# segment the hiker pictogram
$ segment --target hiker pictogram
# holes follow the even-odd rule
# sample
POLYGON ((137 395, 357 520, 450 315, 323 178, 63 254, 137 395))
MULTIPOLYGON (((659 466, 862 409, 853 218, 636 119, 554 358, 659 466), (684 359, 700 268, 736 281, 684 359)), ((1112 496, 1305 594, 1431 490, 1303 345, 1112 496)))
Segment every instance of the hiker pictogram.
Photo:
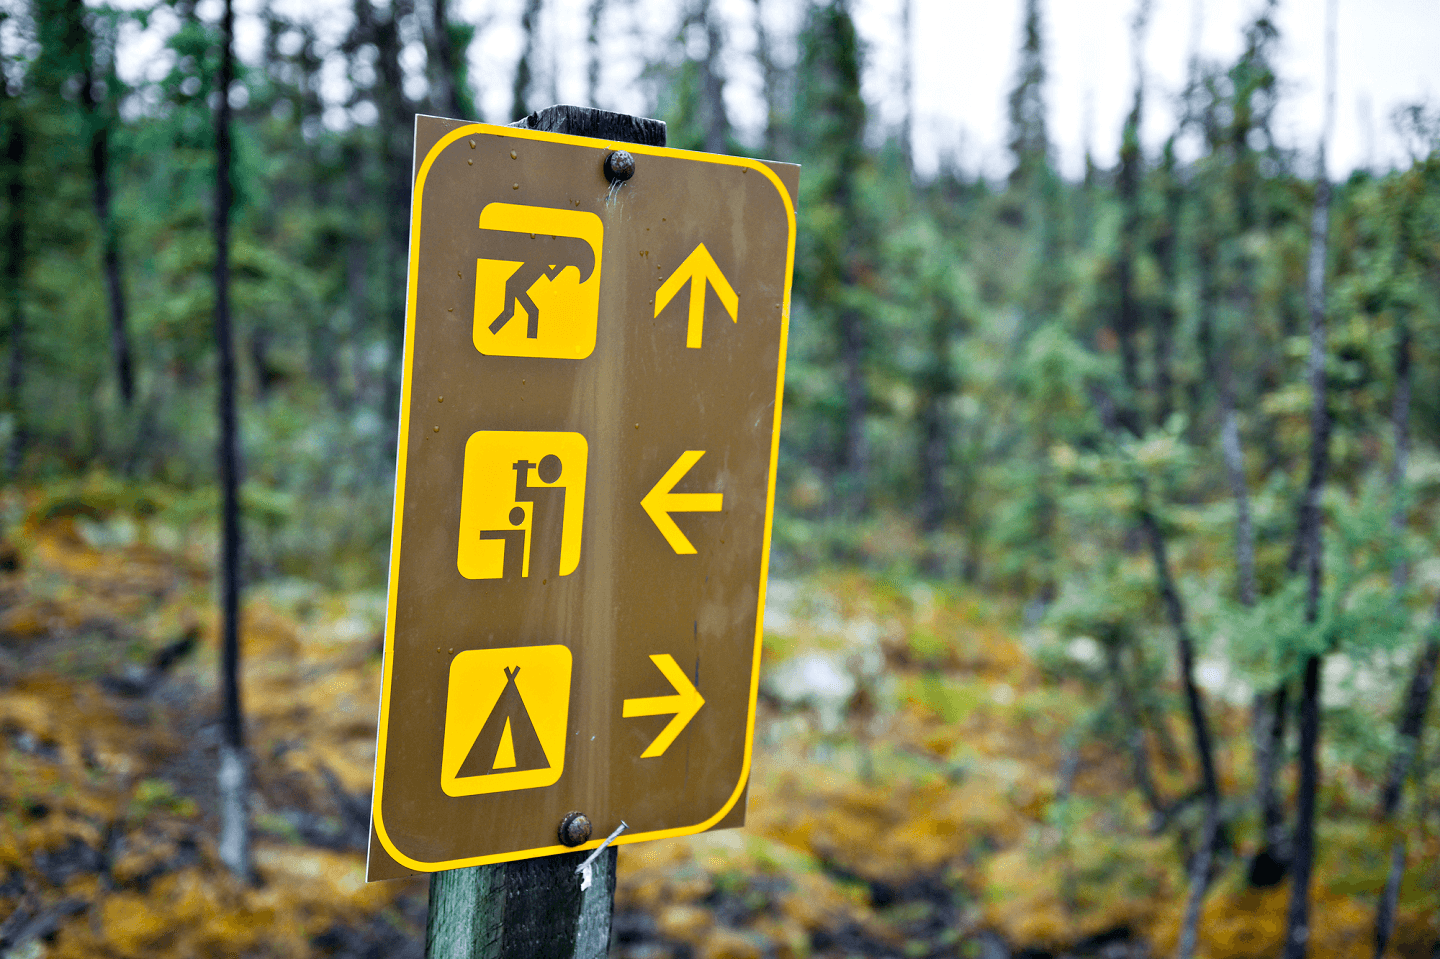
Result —
POLYGON ((563 771, 572 659, 568 647, 559 645, 463 651, 453 659, 450 670, 441 765, 441 787, 448 796, 462 796, 547 786, 558 781, 563 771))
POLYGON ((585 438, 579 433, 538 431, 483 431, 472 434, 466 443, 456 568, 466 579, 508 579, 567 576, 577 568, 580 554, 588 449, 585 438))
POLYGON ((601 251, 603 244, 603 222, 591 212, 491 202, 482 210, 475 250, 477 255, 473 339, 477 350, 487 355, 544 357, 580 359, 592 353, 597 333, 601 251))

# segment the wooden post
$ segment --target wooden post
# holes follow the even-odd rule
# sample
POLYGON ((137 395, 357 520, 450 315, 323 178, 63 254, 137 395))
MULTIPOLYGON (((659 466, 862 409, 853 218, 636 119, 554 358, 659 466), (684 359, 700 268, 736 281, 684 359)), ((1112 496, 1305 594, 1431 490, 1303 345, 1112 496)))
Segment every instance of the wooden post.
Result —
MULTIPOLYGON (((590 866, 590 880, 585 889, 576 868, 591 855, 587 851, 438 872, 431 879, 426 936, 426 959, 604 959, 608 952, 615 885, 617 850, 613 845, 605 848, 590 866)), ((562 104, 541 110, 511 124, 516 127, 664 147, 667 132, 663 121, 562 104)))
POLYGON ((608 846, 592 864, 590 886, 585 890, 575 868, 589 856, 588 851, 436 873, 432 878, 426 936, 426 959, 603 959, 608 952, 615 883, 616 847, 608 846))

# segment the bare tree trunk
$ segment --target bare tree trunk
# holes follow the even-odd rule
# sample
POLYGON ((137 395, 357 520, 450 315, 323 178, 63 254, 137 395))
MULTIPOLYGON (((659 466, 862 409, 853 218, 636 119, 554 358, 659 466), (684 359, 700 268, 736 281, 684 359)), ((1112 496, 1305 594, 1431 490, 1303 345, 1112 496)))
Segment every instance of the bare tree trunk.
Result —
POLYGON ((1207 802, 1201 842, 1191 861, 1188 879, 1188 892, 1181 934, 1177 945, 1176 959, 1191 959, 1198 941, 1198 931, 1204 892, 1208 885, 1220 823, 1218 803, 1207 802))
POLYGON ((943 407, 944 397, 931 395, 926 397, 922 413, 920 463, 921 469, 920 482, 921 502, 920 507, 921 529, 925 534, 934 533, 941 526, 944 519, 946 501, 944 493, 944 468, 947 457, 948 437, 943 407))
MULTIPOLYGON (((357 31, 367 32, 377 51, 377 71, 379 79, 374 96, 379 116, 377 127, 382 141, 381 158, 384 195, 383 220, 385 224, 383 269, 382 310, 388 354, 381 413, 382 422, 398 420, 401 384, 400 368, 404 342, 408 258, 406 254, 409 225, 409 207, 412 167, 413 106, 403 91, 404 71, 401 62, 401 22, 413 12, 413 0, 393 0, 384 18, 378 17, 370 0, 356 0, 357 31)), ((392 444, 397 434, 390 434, 392 444)))
POLYGON ((1289 686, 1284 684, 1270 693, 1257 693, 1253 705, 1253 725, 1257 748, 1257 769, 1256 800, 1261 820, 1261 848, 1251 862, 1248 880, 1252 886, 1272 886, 1279 883, 1288 871, 1291 858, 1289 839, 1284 828, 1284 817, 1276 782, 1279 768, 1282 764, 1289 705, 1289 686))
POLYGON ((1314 854, 1314 823, 1319 780, 1318 745, 1320 728, 1319 703, 1322 657, 1312 655, 1306 660, 1301 692, 1299 726, 1299 756, 1300 776, 1296 816, 1290 895, 1287 911, 1287 928, 1283 955, 1284 959, 1302 959, 1308 954, 1310 891, 1314 854))
POLYGON ((1107 641, 1104 645, 1107 668, 1115 691, 1116 703, 1126 727, 1126 737, 1131 757, 1132 773, 1135 783, 1151 812, 1158 818, 1166 813, 1165 804, 1161 799, 1152 775, 1144 729, 1130 684, 1125 676, 1119 644, 1114 641, 1107 641))
POLYGON ((232 197, 231 170, 231 110, 228 96, 234 75, 233 52, 234 18, 232 0, 225 0, 222 28, 222 46, 219 76, 216 139, 217 168, 215 245, 216 331, 218 358, 220 439, 218 455, 222 495, 222 529, 220 562, 222 631, 221 682, 223 709, 218 785, 221 816, 219 857, 234 876, 247 883, 251 877, 248 807, 248 758, 244 740, 239 683, 239 568, 241 551, 238 494, 238 427, 235 391, 235 362, 229 298, 229 238, 232 197))
POLYGON ((921 528, 924 533, 934 533, 942 524, 946 510, 944 472, 948 459, 950 430, 947 420, 947 407, 956 390, 956 378, 953 372, 950 346, 951 328, 951 315, 947 306, 938 303, 933 313, 929 331, 929 367, 922 376, 921 427, 921 443, 919 469, 921 502, 920 507, 921 528))
MULTIPOLYGON (((1436 625, 1431 626, 1430 637, 1416 659, 1416 664, 1395 731, 1398 741, 1380 801, 1380 822, 1392 822, 1400 809, 1406 779, 1420 751, 1420 744, 1440 656, 1440 603, 1436 603, 1436 625)), ((1395 460, 1391 470, 1391 487, 1395 495, 1395 510, 1390 519, 1396 534, 1403 533, 1405 526, 1405 473, 1410 455, 1410 325, 1405 317, 1400 315, 1400 336, 1395 344, 1395 399, 1391 411, 1395 440, 1395 460)), ((1390 848, 1390 866, 1375 914, 1375 959, 1381 959, 1395 929, 1395 909, 1400 901, 1400 884, 1405 874, 1405 834, 1397 834, 1390 848)), ((1407 562, 1402 558, 1395 564, 1394 581, 1397 603, 1403 600, 1410 573, 1407 562)), ((1407 233, 1403 233, 1400 251, 1401 266, 1411 253, 1407 233)))
POLYGON ((102 248, 102 265, 111 323, 111 343, 121 401, 127 409, 132 405, 134 392, 132 352, 129 340, 126 304, 121 273, 118 230, 111 211, 111 192, 109 176, 109 120, 95 98, 94 47, 82 0, 70 0, 67 15, 73 19, 81 47, 77 53, 83 64, 80 80, 80 97, 89 131, 90 143, 90 163, 93 186, 92 199, 100 232, 102 248))
POLYGON ((457 74, 454 49, 451 38, 446 0, 432 0, 433 22, 432 26, 434 55, 437 61, 434 71, 436 86, 436 106, 449 117, 460 118, 463 112, 456 85, 457 74))
POLYGON ((710 0, 701 0, 698 10, 698 17, 705 30, 707 43, 705 57, 699 62, 705 134, 705 151, 711 153, 726 153, 729 133, 728 120, 723 97, 724 79, 721 69, 723 34, 720 17, 710 0))
POLYGON ((601 56, 600 31, 604 16, 606 0, 591 0, 588 10, 588 21, 589 27, 587 37, 588 63, 587 72, 587 90, 588 104, 592 107, 599 107, 598 98, 601 73, 601 56))
POLYGON ((1246 608, 1254 607, 1256 599, 1255 564, 1255 544, 1242 447, 1239 432, 1228 357, 1222 357, 1220 364, 1219 389, 1221 408, 1221 428, 1222 448, 1227 477, 1236 506, 1235 541, 1238 601, 1246 608))
POLYGON ((533 112, 534 107, 531 101, 533 93, 532 59, 535 53, 538 24, 543 0, 526 0, 521 17, 521 27, 523 38, 522 52, 516 66, 513 82, 511 120, 521 119, 533 112))
MULTIPOLYGON (((1201 769, 1202 789, 1207 801, 1218 809, 1220 793, 1214 759, 1213 739, 1202 695, 1194 675, 1194 644, 1189 632, 1186 611, 1169 565, 1166 541, 1149 503, 1148 485, 1142 477, 1136 484, 1139 502, 1139 524, 1149 546, 1158 587, 1167 620, 1175 636, 1180 677, 1186 694, 1187 712, 1193 735, 1196 753, 1201 769)), ((1110 398, 1101 394, 1098 398, 1102 422, 1112 434, 1119 434, 1121 421, 1110 398)))
MULTIPOLYGON (((1288 865, 1282 815, 1275 783, 1284 736, 1287 690, 1283 685, 1272 694, 1257 693, 1252 707, 1252 727, 1257 765, 1256 799, 1262 826, 1261 848, 1251 866, 1251 879, 1255 884, 1268 885, 1278 882, 1288 865)), ((1247 609, 1253 607, 1257 598, 1255 574, 1255 541, 1228 351, 1217 350, 1218 391, 1220 403, 1222 449, 1227 477, 1236 506, 1235 541, 1238 602, 1247 609)))
POLYGON ((1178 264, 1178 235, 1184 193, 1175 169, 1174 140, 1166 144, 1160 169, 1165 201, 1164 221, 1154 225, 1158 234, 1151 245, 1161 274, 1164 291, 1155 312, 1152 347, 1152 360, 1154 368, 1155 416, 1157 424, 1163 428, 1172 415, 1174 407, 1173 352, 1174 331, 1176 327, 1179 271, 1178 264))
MULTIPOLYGON (((1236 504, 1236 550, 1239 601, 1249 609, 1255 602, 1254 538, 1249 508, 1248 486, 1245 475, 1243 455, 1236 417, 1228 357, 1224 350, 1220 350, 1218 358, 1222 445, 1227 475, 1236 504)), ((1207 788, 1207 801, 1201 848, 1197 851, 1191 874, 1186 906, 1176 959, 1191 959, 1198 939, 1198 925, 1213 858, 1213 848, 1219 827, 1219 792, 1210 792, 1207 788)))
POLYGON ((1133 432, 1143 432, 1140 419, 1142 385, 1140 381, 1138 337, 1141 321, 1141 308, 1135 294, 1134 274, 1143 224, 1139 192, 1144 170, 1144 159, 1139 137, 1144 103, 1144 90, 1141 49, 1148 9, 1147 0, 1141 0, 1140 8, 1132 24, 1132 44, 1134 48, 1135 74, 1132 107, 1124 122, 1119 152, 1120 163, 1117 178, 1117 192, 1121 210, 1121 223, 1116 285, 1119 303, 1114 325, 1119 344, 1123 380, 1131 394, 1117 411, 1123 424, 1133 432), (1134 422, 1124 423, 1125 416, 1131 416, 1134 422))
MULTIPOLYGON (((1139 136, 1144 100, 1141 48, 1150 5, 1142 0, 1132 24, 1136 78, 1132 107, 1123 127, 1117 188, 1122 208, 1123 225, 1118 267, 1119 307, 1114 324, 1119 344, 1122 377, 1128 396, 1118 411, 1111 405, 1108 419, 1138 437, 1145 431, 1140 414, 1142 395, 1137 338, 1140 325, 1140 308, 1133 289, 1133 271, 1142 224, 1139 191, 1144 166, 1139 136)), ((1203 699, 1194 675, 1194 645, 1188 630, 1187 616, 1169 564, 1166 540, 1149 503, 1147 484, 1142 477, 1137 483, 1140 503, 1140 526, 1147 540, 1165 613, 1175 636, 1180 673, 1201 773, 1208 820, 1218 822, 1220 797, 1212 737, 1203 699)), ((1206 864, 1190 887, 1187 913, 1198 919, 1198 909, 1208 882, 1209 862, 1217 829, 1208 829, 1196 857, 1206 864)), ((1193 941, 1195 929, 1186 930, 1193 941)), ((1181 953, 1181 959, 1189 959, 1188 953, 1181 953)))
MULTIPOLYGON (((1440 604, 1437 604, 1430 637, 1418 656, 1397 725, 1398 748, 1392 760, 1382 794, 1380 806, 1381 822, 1392 823, 1401 806, 1404 783, 1416 758, 1420 753, 1425 720, 1434 689, 1437 666, 1440 662, 1440 604)), ((1392 844, 1390 867, 1378 907, 1375 927, 1376 959, 1382 956, 1392 935, 1400 886, 1404 871, 1406 850, 1405 836, 1401 832, 1392 844)))
POLYGON ((1180 673, 1186 696, 1187 708, 1202 775, 1202 786, 1208 801, 1218 805, 1220 794, 1215 766, 1211 732, 1201 693, 1194 677, 1194 644, 1189 634, 1186 613, 1169 565, 1165 540, 1154 516, 1147 505, 1142 507, 1141 524, 1149 541, 1162 599, 1170 625, 1176 636, 1180 673))
POLYGON ((865 341, 862 318, 854 308, 844 307, 840 317, 840 340, 846 415, 842 466, 849 486, 848 511, 853 517, 861 515, 868 509, 868 467, 869 451, 865 428, 868 400, 864 366, 865 341))
MULTIPOLYGON (((1406 480, 1410 447, 1409 420, 1412 382, 1411 367, 1411 331, 1407 318, 1403 315, 1398 318, 1399 330, 1394 356, 1394 368, 1396 383, 1392 406, 1392 429, 1394 441, 1394 459, 1392 464, 1391 485, 1395 501, 1391 522, 1397 535, 1402 534, 1406 525, 1406 510, 1408 503, 1406 480)), ((1402 556, 1395 565, 1392 578, 1396 593, 1403 593, 1409 581, 1409 564, 1402 556)))
MULTIPOLYGON (((356 402, 364 403, 370 401, 364 391, 364 365, 358 344, 367 328, 369 315, 367 253, 368 246, 360 236, 352 234, 346 238, 345 251, 347 317, 349 324, 348 336, 341 337, 347 342, 351 366, 351 380, 348 392, 337 380, 332 391, 333 400, 337 409, 348 415, 356 402)), ((355 143, 348 143, 342 149, 345 160, 345 197, 351 209, 361 209, 366 201, 363 153, 355 143)))
POLYGON ((907 172, 913 176, 914 94, 914 49, 913 14, 914 0, 901 0, 901 18, 900 31, 902 46, 901 69, 901 85, 902 115, 899 142, 902 161, 907 172))
POLYGON ((26 240, 26 211, 25 168, 27 148, 25 119, 18 103, 9 96, 5 88, 8 78, 0 72, 0 106, 9 106, 8 129, 5 152, 9 175, 6 274, 10 309, 9 342, 10 350, 7 380, 7 392, 12 415, 12 433, 7 456, 7 473, 13 480, 22 465, 27 445, 27 419, 23 396, 25 365, 25 314, 24 303, 26 240))
MULTIPOLYGON (((1322 546, 1320 500, 1328 472, 1331 423, 1327 404, 1326 373, 1326 273, 1330 192, 1325 154, 1329 131, 1333 121, 1336 0, 1329 0, 1327 7, 1327 99, 1325 124, 1318 153, 1318 171, 1307 284, 1307 297, 1310 321, 1309 379, 1312 392, 1310 476, 1302 506, 1299 541, 1303 541, 1307 581, 1305 620, 1312 625, 1318 621, 1322 571, 1322 546)), ((1306 659, 1300 704, 1299 786, 1284 959, 1303 959, 1308 954, 1310 893, 1314 855, 1316 805, 1319 780, 1318 754, 1322 655, 1316 653, 1306 659)))
POLYGON ((783 148, 781 140, 783 134, 781 104, 783 97, 780 87, 784 76, 776 65, 771 41, 764 22, 762 0, 754 0, 754 27, 756 35, 756 56, 760 68, 764 90, 763 96, 766 107, 766 122, 764 138, 765 156, 777 157, 783 148))
POLYGON ((92 171, 95 181, 95 206, 103 237, 103 268, 111 318, 111 340, 120 394, 123 403, 128 409, 133 403, 135 390, 132 353, 128 327, 127 307, 120 262, 120 244, 118 230, 111 209, 111 195, 109 179, 108 130, 101 125, 95 132, 92 144, 92 171))
MULTIPOLYGON (((1380 818, 1383 823, 1392 823, 1401 806, 1404 781, 1419 747, 1419 739, 1433 683, 1436 661, 1440 656, 1440 638, 1433 634, 1417 659, 1415 670, 1397 726, 1398 742, 1381 798, 1380 818)), ((1411 337, 1408 319, 1402 311, 1397 319, 1399 330, 1394 354, 1395 390, 1392 407, 1392 425, 1395 451, 1392 466, 1391 485, 1395 501, 1391 525, 1398 536, 1403 534, 1406 524, 1406 477, 1409 449, 1409 420, 1411 389, 1411 337)), ((1381 959, 1392 934, 1406 856, 1406 842, 1403 834, 1397 834, 1392 844, 1387 880, 1377 906, 1374 934, 1377 959, 1381 959)), ((1408 562, 1402 557, 1396 562, 1392 577, 1397 603, 1403 603, 1409 576, 1408 562)), ((1408 237, 1402 224, 1402 239, 1397 252, 1397 265, 1402 268, 1409 253, 1408 237)))

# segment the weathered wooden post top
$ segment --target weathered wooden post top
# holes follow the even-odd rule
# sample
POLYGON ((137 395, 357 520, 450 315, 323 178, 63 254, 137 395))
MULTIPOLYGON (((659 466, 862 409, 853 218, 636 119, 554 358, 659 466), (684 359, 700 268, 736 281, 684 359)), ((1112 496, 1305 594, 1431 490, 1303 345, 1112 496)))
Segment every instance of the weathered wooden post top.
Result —
MULTIPOLYGON (((752 746, 795 238, 798 166, 665 148, 663 123, 575 107, 552 107, 509 127, 417 116, 405 346, 389 593, 368 878, 463 869, 469 906, 459 910, 470 941, 529 924, 537 915, 505 889, 505 864, 530 870, 526 883, 574 899, 564 951, 551 944, 445 955, 602 955, 598 911, 586 927, 586 893, 603 900, 603 934, 608 938, 613 847, 578 875, 575 867, 595 848, 742 825, 752 746)), ((438 884, 432 887, 432 955, 436 941, 438 884)))

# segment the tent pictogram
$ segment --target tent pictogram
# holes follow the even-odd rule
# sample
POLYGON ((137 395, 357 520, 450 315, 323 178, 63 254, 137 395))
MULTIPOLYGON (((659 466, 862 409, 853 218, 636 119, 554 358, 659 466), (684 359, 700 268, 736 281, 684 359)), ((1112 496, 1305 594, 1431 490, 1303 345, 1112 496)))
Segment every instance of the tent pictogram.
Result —
POLYGON ((515 681, 520 668, 505 667, 506 685, 460 768, 456 777, 464 777, 549 768, 549 763, 515 681))
POLYGON ((450 665, 439 783, 445 795, 458 797, 549 786, 560 780, 564 766, 572 661, 570 648, 560 645, 466 650, 456 655, 450 665))

